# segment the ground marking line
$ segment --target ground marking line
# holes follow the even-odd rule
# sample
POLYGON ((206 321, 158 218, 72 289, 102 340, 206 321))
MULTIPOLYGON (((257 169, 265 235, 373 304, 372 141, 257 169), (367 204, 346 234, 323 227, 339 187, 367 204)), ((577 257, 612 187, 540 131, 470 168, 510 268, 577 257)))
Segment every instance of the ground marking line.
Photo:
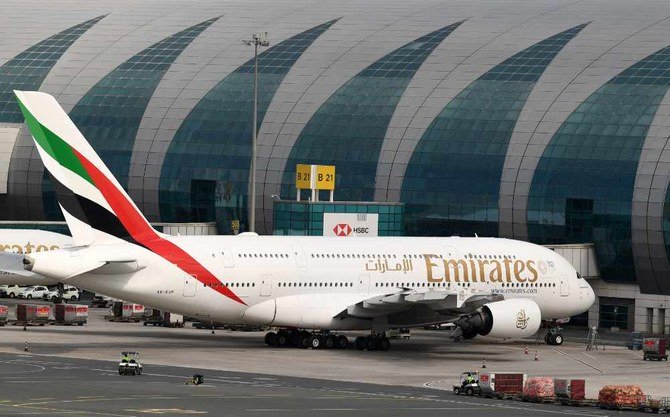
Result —
POLYGON ((584 361, 569 354, 568 353, 556 348, 551 349, 567 357, 579 362, 588 367, 602 374, 606 373, 605 372, 598 368, 584 361))

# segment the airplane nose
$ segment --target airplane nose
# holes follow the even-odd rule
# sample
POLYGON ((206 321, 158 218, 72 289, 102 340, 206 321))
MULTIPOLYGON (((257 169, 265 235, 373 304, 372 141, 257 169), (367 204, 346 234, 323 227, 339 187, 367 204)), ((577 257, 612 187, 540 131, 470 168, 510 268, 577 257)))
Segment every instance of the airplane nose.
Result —
POLYGON ((587 308, 590 308, 595 302, 595 293, 592 287, 589 284, 587 291, 586 302, 587 300, 587 308))

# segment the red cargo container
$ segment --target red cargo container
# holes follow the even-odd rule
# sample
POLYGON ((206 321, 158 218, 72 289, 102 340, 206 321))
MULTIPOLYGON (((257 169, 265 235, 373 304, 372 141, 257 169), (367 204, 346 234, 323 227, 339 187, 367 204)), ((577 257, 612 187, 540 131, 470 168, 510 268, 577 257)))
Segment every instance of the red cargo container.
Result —
POLYGON ((667 360, 668 356, 666 351, 667 345, 667 339, 663 338, 653 337, 647 337, 643 339, 642 349, 643 351, 643 360, 667 360))
POLYGON ((0 305, 0 326, 2 326, 6 324, 8 316, 8 307, 3 305, 0 305))
POLYGON ((483 394, 500 395, 522 395, 524 386, 526 379, 526 374, 522 373, 500 373, 484 372, 480 374, 480 386, 483 394))
POLYGON ((568 399, 574 401, 579 401, 585 399, 585 380, 581 379, 554 379, 554 391, 556 396, 560 399, 568 399))
POLYGON ((17 322, 22 323, 32 323, 43 324, 48 322, 51 311, 50 307, 45 305, 29 304, 17 304, 17 322))
POLYGON ((64 304, 55 304, 55 318, 57 323, 66 324, 74 324, 81 325, 86 324, 89 313, 89 309, 87 305, 64 304))

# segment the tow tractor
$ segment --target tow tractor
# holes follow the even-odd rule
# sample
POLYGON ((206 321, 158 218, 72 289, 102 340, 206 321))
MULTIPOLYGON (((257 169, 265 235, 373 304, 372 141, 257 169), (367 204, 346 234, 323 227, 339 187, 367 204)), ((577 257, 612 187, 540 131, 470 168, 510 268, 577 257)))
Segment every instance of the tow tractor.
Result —
POLYGON ((461 374, 459 378, 459 384, 453 386, 453 393, 456 395, 465 394, 471 396, 481 393, 481 389, 479 385, 479 373, 476 371, 466 371, 461 374), (466 383, 469 376, 474 377, 474 382, 470 383, 466 383))
POLYGON ((125 352, 121 352, 121 361, 119 362, 118 371, 119 375, 142 375, 142 366, 140 362, 140 357, 138 352, 123 351, 125 352))

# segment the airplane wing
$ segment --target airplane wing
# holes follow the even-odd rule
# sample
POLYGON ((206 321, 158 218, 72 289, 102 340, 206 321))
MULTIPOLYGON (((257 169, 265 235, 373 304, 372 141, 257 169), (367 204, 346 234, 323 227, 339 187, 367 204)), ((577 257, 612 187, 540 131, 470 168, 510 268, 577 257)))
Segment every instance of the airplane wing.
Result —
POLYGON ((456 317, 472 312, 486 303, 502 299, 503 298, 488 291, 482 291, 455 285, 450 288, 430 288, 417 290, 406 288, 387 294, 369 298, 349 306, 340 314, 345 313, 350 316, 362 318, 368 318, 401 312, 421 306, 438 313, 456 317))

